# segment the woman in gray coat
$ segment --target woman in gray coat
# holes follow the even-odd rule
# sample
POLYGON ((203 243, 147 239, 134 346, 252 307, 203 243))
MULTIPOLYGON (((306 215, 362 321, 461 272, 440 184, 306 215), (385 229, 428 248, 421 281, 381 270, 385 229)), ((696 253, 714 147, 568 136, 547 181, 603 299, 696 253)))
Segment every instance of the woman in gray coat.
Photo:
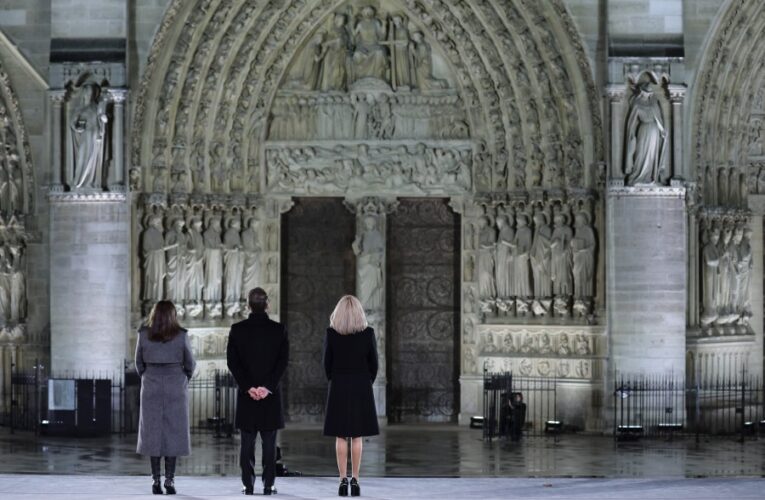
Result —
POLYGON ((161 457, 165 456, 165 479, 164 486, 167 494, 176 494, 174 482, 176 457, 190 454, 190 441, 188 407, 188 382, 193 373, 195 364, 186 330, 178 325, 174 303, 160 300, 153 308, 146 325, 139 330, 135 358, 136 369, 141 378, 140 411, 137 452, 150 457, 153 481, 152 490, 155 495, 164 493, 160 484, 161 470, 161 457))

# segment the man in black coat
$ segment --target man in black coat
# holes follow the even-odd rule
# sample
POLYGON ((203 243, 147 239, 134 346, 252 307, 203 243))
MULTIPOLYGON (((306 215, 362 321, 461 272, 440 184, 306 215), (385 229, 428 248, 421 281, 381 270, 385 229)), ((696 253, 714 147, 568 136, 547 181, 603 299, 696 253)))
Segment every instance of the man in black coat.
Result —
POLYGON ((248 301, 251 311, 249 318, 231 326, 227 348, 227 364, 238 385, 236 425, 241 432, 240 464, 245 494, 253 494, 254 484, 254 453, 257 434, 261 435, 263 454, 263 479, 265 495, 274 494, 277 430, 284 428, 284 420, 281 393, 281 379, 287 366, 289 347, 286 329, 283 325, 269 319, 267 312, 268 298, 264 289, 258 287, 249 292, 248 301))

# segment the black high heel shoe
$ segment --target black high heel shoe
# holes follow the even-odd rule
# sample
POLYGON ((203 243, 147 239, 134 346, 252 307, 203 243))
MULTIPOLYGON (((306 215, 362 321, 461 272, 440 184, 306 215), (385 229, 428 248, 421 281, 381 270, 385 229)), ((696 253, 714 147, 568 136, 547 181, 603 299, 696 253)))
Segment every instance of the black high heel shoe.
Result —
POLYGON ((357 479, 356 478, 352 478, 350 484, 351 492, 351 496, 360 496, 360 486, 357 479))
POLYGON ((172 495, 176 494, 176 490, 174 484, 174 480, 172 479, 166 479, 164 483, 164 487, 167 495, 172 495))
POLYGON ((348 479, 346 478, 342 478, 340 482, 338 493, 339 496, 343 497, 347 497, 348 495, 348 490, 349 486, 348 479))
POLYGON ((154 479, 152 486, 152 493, 155 495, 162 495, 163 493, 162 487, 159 479, 154 479))

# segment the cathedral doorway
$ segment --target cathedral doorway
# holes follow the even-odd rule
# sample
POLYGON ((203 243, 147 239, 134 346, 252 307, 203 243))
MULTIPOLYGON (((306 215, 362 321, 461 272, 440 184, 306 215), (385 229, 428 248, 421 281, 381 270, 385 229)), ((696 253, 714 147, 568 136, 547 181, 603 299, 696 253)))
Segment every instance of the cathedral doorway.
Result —
POLYGON ((295 206, 283 216, 283 259, 282 279, 285 284, 282 315, 290 336, 290 358, 285 385, 285 410, 290 421, 321 422, 323 417, 327 385, 322 363, 323 341, 330 315, 339 297, 355 291, 355 258, 351 249, 355 233, 355 217, 343 204, 343 198, 294 198, 295 206))
POLYGON ((387 413, 390 422, 453 422, 457 416, 458 359, 459 285, 459 236, 460 218, 449 207, 446 199, 400 199, 397 210, 389 216, 388 233, 388 278, 387 293, 389 338, 387 344, 387 413))

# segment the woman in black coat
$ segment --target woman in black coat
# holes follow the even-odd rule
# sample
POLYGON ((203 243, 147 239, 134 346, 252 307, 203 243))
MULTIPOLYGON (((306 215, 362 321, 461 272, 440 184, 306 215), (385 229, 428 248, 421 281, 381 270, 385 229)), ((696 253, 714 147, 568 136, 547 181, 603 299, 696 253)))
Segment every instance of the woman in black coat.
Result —
POLYGON ((194 372, 195 364, 186 330, 180 327, 177 321, 175 305, 169 301, 159 301, 152 310, 146 325, 139 330, 135 359, 136 370, 141 377, 140 410, 137 453, 150 456, 153 481, 152 490, 154 494, 162 494, 160 459, 165 456, 165 487, 167 494, 175 494, 174 480, 176 457, 190 454, 189 418, 188 413, 188 381, 194 372))
POLYGON ((379 434, 376 409, 372 387, 378 368, 376 341, 373 329, 368 326, 363 308, 359 300, 355 296, 347 295, 340 299, 331 317, 324 344, 324 365, 329 384, 323 435, 336 437, 336 454, 340 478, 339 496, 347 496, 349 485, 347 475, 348 444, 347 437, 351 439, 352 478, 350 484, 351 496, 361 495, 358 481, 362 450, 362 437, 379 434))

